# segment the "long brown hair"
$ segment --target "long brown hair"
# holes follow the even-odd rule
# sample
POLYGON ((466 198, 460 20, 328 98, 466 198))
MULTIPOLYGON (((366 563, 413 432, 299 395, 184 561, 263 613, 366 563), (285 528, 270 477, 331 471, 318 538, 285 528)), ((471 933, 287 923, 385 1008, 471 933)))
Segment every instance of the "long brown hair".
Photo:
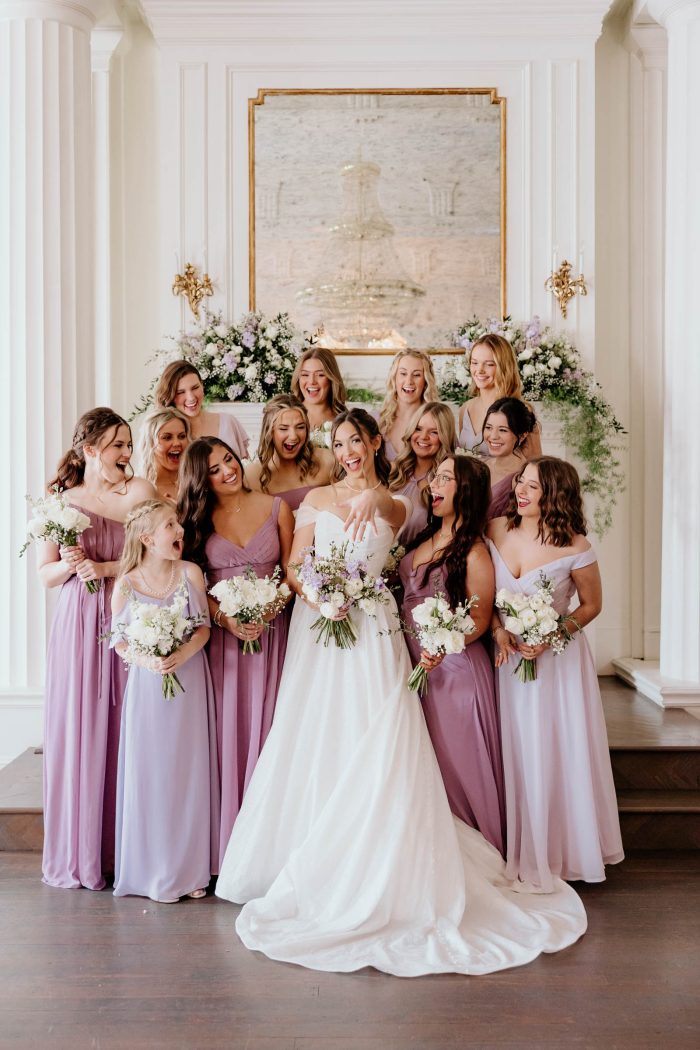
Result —
MULTIPOLYGON (((331 433, 331 448, 338 428, 345 423, 350 423, 366 445, 368 439, 371 441, 378 437, 382 439, 374 457, 374 465, 377 476, 381 483, 386 486, 388 482, 391 466, 385 451, 384 440, 381 434, 376 420, 366 410, 359 408, 353 408, 340 413, 333 421, 331 433)), ((336 459, 333 471, 333 480, 341 480, 345 475, 345 471, 336 459)))
POLYGON ((347 400, 347 391, 334 354, 330 349, 318 346, 312 346, 301 354, 293 373, 291 381, 291 394, 303 402, 300 386, 300 375, 304 365, 311 360, 318 360, 322 366, 325 374, 331 385, 329 407, 333 413, 337 414, 345 410, 345 404, 347 400))
POLYGON ((314 448, 310 441, 310 426, 306 408, 298 398, 290 394, 280 394, 275 396, 266 404, 263 414, 258 449, 258 458, 261 464, 260 479, 261 490, 265 493, 272 476, 270 465, 274 455, 273 431, 275 423, 280 414, 285 411, 295 411, 300 414, 306 428, 305 440, 295 460, 298 467, 302 483, 308 475, 312 477, 318 473, 319 464, 314 457, 314 448))
MULTIPOLYGON (((421 586, 425 586, 431 572, 445 564, 447 568, 446 591, 452 607, 463 603, 467 600, 466 569, 468 555, 475 543, 482 539, 485 531, 490 497, 490 471, 484 462, 468 455, 455 455, 453 459, 456 484, 454 501, 455 529, 449 544, 440 552, 438 558, 425 564, 421 586)), ((437 533, 442 528, 442 520, 431 515, 425 529, 410 542, 408 550, 414 549, 437 533)))
POLYGON ((435 455, 434 468, 447 456, 453 454, 456 443, 456 430, 453 410, 441 401, 430 401, 422 404, 415 412, 409 421, 403 436, 403 446, 393 464, 389 480, 389 490, 397 491, 403 488, 414 475, 417 465, 417 457, 411 443, 411 438, 423 417, 429 413, 434 416, 440 440, 440 447, 435 455))
POLYGON ((113 428, 114 434, 105 447, 113 441, 120 426, 129 424, 109 407, 96 407, 82 415, 75 426, 71 448, 63 455, 57 467, 56 476, 47 484, 48 491, 56 487, 62 490, 74 488, 82 484, 85 472, 85 446, 96 447, 109 433, 113 428))
POLYGON ((161 499, 151 498, 137 504, 128 515, 124 523, 125 533, 124 545, 119 566, 119 576, 124 576, 140 565, 143 559, 145 551, 143 536, 152 532, 156 526, 160 517, 165 513, 173 513, 173 508, 171 504, 161 499))
POLYGON ((423 367, 425 385, 422 395, 422 402, 438 402, 438 394, 437 383, 431 358, 426 352, 418 350, 406 349, 398 352, 394 357, 391 364, 387 380, 387 391, 380 410, 379 421, 379 426, 382 433, 387 434, 394 422, 398 413, 396 375, 401 362, 405 357, 413 357, 420 361, 423 367))
MULTIPOLYGON (((509 341, 502 336, 494 333, 488 333, 474 341, 469 354, 469 368, 471 368, 471 355, 478 346, 486 346, 493 355, 496 367, 494 383, 502 398, 515 398, 522 399, 522 384, 516 356, 512 346, 509 341)), ((480 392, 472 379, 468 393, 469 398, 476 396, 480 392)))
POLYGON ((243 491, 251 492, 245 482, 242 462, 233 449, 225 442, 217 437, 202 437, 191 443, 185 452, 181 468, 177 507, 177 517, 184 530, 184 544, 183 557, 194 562, 204 569, 206 565, 205 544, 214 530, 212 516, 217 502, 209 482, 209 458, 214 448, 221 447, 231 454, 238 464, 241 474, 243 491))
MULTIPOLYGON (((515 478, 515 485, 519 482, 526 466, 531 465, 536 467, 542 492, 539 505, 540 517, 538 528, 538 536, 542 543, 549 543, 556 547, 570 546, 575 536, 587 534, 587 525, 584 513, 579 476, 575 468, 564 460, 549 456, 540 456, 530 460, 515 478)), ((517 510, 517 499, 513 490, 506 513, 508 530, 519 527, 522 519, 517 510)))
POLYGON ((167 365, 160 376, 154 391, 154 404, 159 407, 167 407, 174 404, 177 388, 180 383, 186 376, 191 374, 196 375, 203 387, 201 375, 198 370, 191 362, 184 360, 177 360, 167 365))

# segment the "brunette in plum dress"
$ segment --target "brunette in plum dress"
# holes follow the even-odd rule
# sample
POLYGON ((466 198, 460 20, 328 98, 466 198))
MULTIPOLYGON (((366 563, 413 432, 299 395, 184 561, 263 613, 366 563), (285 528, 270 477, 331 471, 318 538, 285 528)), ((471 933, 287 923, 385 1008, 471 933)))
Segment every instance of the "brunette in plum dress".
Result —
MULTIPOLYGON (((501 751, 493 668, 481 636, 467 643, 462 653, 447 655, 430 670, 422 707, 453 814, 477 830, 503 854, 504 850, 504 800, 501 751)), ((444 459, 432 484, 436 498, 436 520, 402 559, 399 572, 403 589, 402 621, 413 627, 412 610, 423 601, 440 593, 449 599, 447 560, 439 563, 440 558, 456 558, 467 570, 466 594, 478 593, 479 602, 472 614, 482 631, 490 625, 493 597, 493 572, 483 542, 479 537, 484 526, 489 487, 488 475, 483 463, 464 457, 444 459), (465 514, 456 522, 457 538, 462 530, 474 538, 468 551, 445 548, 445 553, 434 546, 442 530, 451 529, 455 506, 465 514), (470 580, 472 564, 479 575, 479 588, 470 580)), ((408 646, 414 666, 421 660, 420 640, 407 633, 408 646)))
POLYGON ((491 495, 488 513, 488 521, 504 515, 510 503, 514 480, 525 465, 527 444, 537 432, 538 426, 536 417, 528 405, 520 398, 498 398, 489 406, 484 421, 483 434, 487 457, 487 464, 491 473, 491 495))
POLYGON ((105 641, 111 626, 110 601, 114 576, 100 576, 98 593, 91 594, 79 574, 83 557, 97 569, 116 572, 124 541, 123 523, 80 505, 82 500, 101 499, 109 511, 118 514, 154 491, 144 479, 134 477, 126 485, 119 469, 131 456, 129 426, 108 408, 97 408, 85 414, 77 424, 71 449, 62 460, 54 483, 65 489, 65 498, 89 517, 91 526, 83 532, 77 548, 67 548, 62 555, 54 544, 46 543, 40 557, 40 571, 45 586, 60 586, 48 644, 44 711, 43 806, 44 817, 43 880, 52 887, 102 889, 106 875, 114 871, 115 804, 121 705, 127 677, 123 664, 105 641), (83 446, 99 448, 100 458, 84 455, 83 446), (116 492, 107 480, 114 473, 118 482, 116 492), (66 576, 66 565, 73 574, 66 576))
MULTIPOLYGON (((520 653, 510 652, 506 662, 497 658, 506 801, 507 841, 507 875, 538 891, 550 892, 557 878, 595 882, 605 879, 604 866, 624 859, 604 716, 595 665, 586 637, 570 622, 573 638, 560 655, 547 648, 536 659, 537 679, 523 684, 514 673, 520 653)), ((554 608, 561 616, 567 612, 578 587, 571 574, 597 565, 597 554, 581 535, 574 537, 581 551, 561 554, 552 546, 551 557, 542 564, 541 544, 528 551, 508 546, 508 557, 536 557, 540 565, 515 577, 499 548, 516 542, 519 528, 507 533, 504 519, 496 519, 489 528, 493 539, 489 544, 495 568, 497 589, 532 595, 542 571, 554 586, 554 608)), ((527 465, 515 490, 518 496, 536 471, 553 475, 548 488, 567 486, 572 492, 579 487, 573 466, 551 457, 540 457, 527 465)), ((580 605, 573 614, 579 622, 587 623, 594 617, 596 604, 580 590, 580 605)), ((512 650, 514 637, 500 627, 494 629, 497 648, 512 650)), ((579 494, 574 533, 585 531, 579 494)))
MULTIPOLYGON (((216 708, 217 746, 221 787, 220 858, 225 850, 247 786, 272 723, 286 647, 288 620, 280 613, 259 636, 261 652, 244 654, 238 637, 219 623, 220 617, 215 615, 208 651, 216 708)), ((233 493, 220 498, 222 511, 239 521, 236 505, 242 507, 240 521, 259 513, 259 506, 269 505, 268 515, 246 545, 239 545, 215 531, 211 513, 205 510, 199 535, 204 536, 202 562, 209 591, 219 581, 244 574, 251 568, 258 577, 270 576, 278 565, 285 567, 293 531, 293 515, 282 499, 243 489, 241 462, 229 459, 220 469, 241 472, 233 493), (230 500, 228 508, 224 509, 224 500, 230 500)), ((201 512, 196 509, 197 494, 207 482, 209 458, 218 462, 231 451, 213 439, 202 439, 192 444, 185 457, 179 512, 188 534, 193 516, 201 512)), ((199 547, 190 540, 186 550, 198 556, 199 547)), ((216 603, 210 597, 210 608, 217 611, 216 603)))

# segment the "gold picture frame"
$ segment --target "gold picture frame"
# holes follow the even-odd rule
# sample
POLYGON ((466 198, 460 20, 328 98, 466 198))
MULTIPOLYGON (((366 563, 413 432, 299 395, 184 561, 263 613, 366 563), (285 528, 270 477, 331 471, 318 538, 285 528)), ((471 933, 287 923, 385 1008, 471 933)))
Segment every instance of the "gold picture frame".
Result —
MULTIPOLYGON (((255 97, 248 99, 249 221, 249 303, 251 311, 256 309, 258 286, 256 259, 256 114, 269 98, 286 96, 483 96, 489 105, 498 106, 500 123, 498 167, 498 194, 500 223, 498 276, 500 284, 499 302, 501 317, 506 315, 506 98, 499 95, 497 88, 378 88, 374 89, 362 88, 260 88, 255 97)), ((397 349, 344 347, 334 350, 340 356, 385 356, 394 354, 397 349)), ((464 353, 461 349, 449 348, 431 348, 429 352, 436 354, 464 353)))

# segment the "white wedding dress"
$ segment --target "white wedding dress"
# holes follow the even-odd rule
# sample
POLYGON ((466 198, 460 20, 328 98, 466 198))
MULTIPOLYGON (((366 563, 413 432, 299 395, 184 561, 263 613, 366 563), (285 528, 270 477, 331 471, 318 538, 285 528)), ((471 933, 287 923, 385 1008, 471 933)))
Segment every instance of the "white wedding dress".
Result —
MULTIPOLYGON (((383 633, 397 628, 394 598, 374 618, 352 611, 359 641, 349 652, 315 643, 310 627, 316 614, 299 600, 295 604, 273 726, 252 777, 227 848, 216 890, 219 897, 244 904, 235 926, 244 944, 275 959, 329 971, 352 971, 369 965, 399 977, 448 972, 481 974, 527 963, 541 952, 554 952, 574 943, 586 929, 586 914, 578 895, 560 879, 547 896, 517 892, 505 877, 502 857, 483 837, 452 816, 417 694, 408 691, 405 683, 412 667, 401 633, 383 633)), ((315 521, 315 549, 326 554, 331 543, 348 540, 341 520, 333 513, 301 506, 296 527, 315 521)), ((394 536, 389 524, 379 519, 376 533, 354 546, 375 574, 381 572, 394 536)))

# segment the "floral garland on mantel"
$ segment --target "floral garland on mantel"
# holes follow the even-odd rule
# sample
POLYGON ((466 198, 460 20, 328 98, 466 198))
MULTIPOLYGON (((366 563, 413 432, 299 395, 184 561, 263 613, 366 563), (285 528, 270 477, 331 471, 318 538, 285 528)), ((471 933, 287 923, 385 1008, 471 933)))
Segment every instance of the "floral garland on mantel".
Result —
POLYGON ((465 348, 464 357, 450 360, 443 366, 438 380, 442 399, 463 403, 470 385, 469 358, 472 346, 481 337, 489 332, 503 335, 511 344, 516 354, 523 385, 523 395, 526 400, 541 403, 553 409, 561 424, 563 440, 585 469, 581 487, 595 499, 594 528, 600 537, 612 526, 612 512, 618 493, 624 490, 624 476, 618 456, 619 444, 617 436, 626 433, 592 373, 582 369, 580 354, 564 334, 542 327, 537 316, 529 322, 513 322, 510 317, 485 322, 475 317, 455 330, 452 336, 453 345, 465 348))

